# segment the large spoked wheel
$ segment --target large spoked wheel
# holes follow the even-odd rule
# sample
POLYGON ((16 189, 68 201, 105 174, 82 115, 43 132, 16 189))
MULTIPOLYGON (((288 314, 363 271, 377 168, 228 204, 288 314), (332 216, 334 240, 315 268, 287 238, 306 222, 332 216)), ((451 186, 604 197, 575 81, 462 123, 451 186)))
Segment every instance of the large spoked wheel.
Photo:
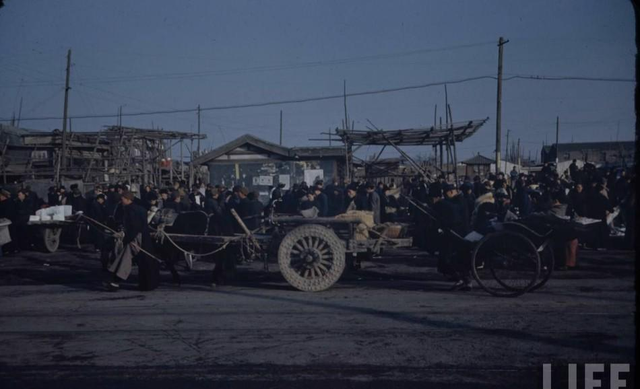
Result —
POLYGON ((532 289, 540 275, 540 257, 534 244, 523 235, 508 231, 503 231, 490 234, 481 240, 475 248, 472 255, 472 275, 480 287, 492 295, 502 297, 515 297, 523 294, 532 289))
POLYGON ((44 240, 44 247, 47 252, 52 253, 56 252, 59 246, 60 242, 61 232, 61 228, 45 228, 43 236, 44 240))
POLYGON ((345 268, 345 248, 343 243, 331 229, 318 225, 303 225, 289 232, 283 239, 278 251, 278 261, 281 272, 288 283, 299 290, 313 292, 325 290, 332 286, 341 276, 345 268))
POLYGON ((554 251, 551 242, 547 242, 542 250, 539 251, 540 261, 541 267, 540 276, 536 284, 532 287, 530 291, 536 290, 544 286, 548 281, 550 279, 554 269, 555 265, 554 251))

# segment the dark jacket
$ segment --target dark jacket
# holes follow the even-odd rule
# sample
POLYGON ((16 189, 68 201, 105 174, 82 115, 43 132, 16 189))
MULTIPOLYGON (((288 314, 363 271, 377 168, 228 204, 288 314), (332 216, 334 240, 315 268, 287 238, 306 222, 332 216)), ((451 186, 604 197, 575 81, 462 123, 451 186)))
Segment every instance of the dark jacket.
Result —
POLYGON ((29 216, 32 215, 33 208, 32 203, 28 198, 22 201, 16 198, 14 205, 15 207, 15 211, 13 214, 14 218, 12 222, 23 225, 27 224, 29 220, 29 216))
POLYGON ((328 196, 323 193, 321 193, 316 196, 314 203, 319 212, 318 215, 320 217, 324 217, 328 216, 329 208, 328 200, 328 196))
POLYGON ((142 248, 147 251, 151 251, 152 243, 147 222, 147 211, 141 206, 135 204, 131 204, 123 207, 123 220, 122 224, 124 229, 125 235, 123 242, 125 244, 132 242, 138 234, 141 234, 142 240, 142 248))
POLYGON ((368 194, 368 210, 373 211, 374 224, 381 224, 381 201, 379 196, 377 192, 374 191, 368 194))
POLYGON ((609 200, 603 194, 599 193, 593 193, 590 198, 588 209, 589 217, 595 219, 606 221, 606 212, 613 212, 613 208, 609 200))
POLYGON ((586 217, 587 213, 587 208, 585 192, 583 191, 579 193, 574 189, 572 189, 569 194, 569 206, 567 210, 567 216, 575 216, 586 217))
POLYGON ((240 204, 241 214, 243 221, 249 230, 254 230, 260 227, 261 222, 261 218, 264 206, 258 199, 253 200, 243 199, 240 204))
POLYGON ((107 210, 106 203, 101 204, 96 200, 94 200, 91 204, 91 206, 89 212, 89 216, 94 219, 101 223, 105 223, 107 219, 107 210))
POLYGON ((11 199, 7 199, 3 201, 0 201, 0 219, 5 218, 13 221, 15 217, 14 215, 16 210, 15 207, 14 203, 11 199))
POLYGON ((434 207, 437 213, 440 224, 443 228, 453 231, 459 235, 464 236, 468 233, 469 225, 469 216, 465 199, 460 193, 452 198, 446 198, 436 203, 434 207))
POLYGON ((67 205, 71 205, 72 207, 72 212, 75 213, 80 211, 85 212, 87 212, 86 200, 84 198, 80 193, 80 195, 76 195, 72 194, 71 198, 68 199, 67 205))

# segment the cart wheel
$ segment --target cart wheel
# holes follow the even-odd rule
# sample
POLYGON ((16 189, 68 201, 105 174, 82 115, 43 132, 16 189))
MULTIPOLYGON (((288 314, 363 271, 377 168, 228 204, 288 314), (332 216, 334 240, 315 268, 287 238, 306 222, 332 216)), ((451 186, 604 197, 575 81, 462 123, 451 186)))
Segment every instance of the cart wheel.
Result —
POLYGON ((515 297, 527 292, 534 286, 540 274, 540 257, 534 244, 524 235, 508 231, 503 231, 489 234, 478 243, 472 254, 472 275, 481 288, 493 295, 503 297, 515 297))
POLYGON ((543 250, 539 251, 541 266, 540 276, 538 282, 532 287, 530 291, 536 290, 542 287, 547 283, 551 276, 553 272, 555 264, 554 251, 551 242, 547 242, 544 246, 543 250))
POLYGON ((56 252, 60 244, 61 228, 44 228, 44 248, 50 253, 56 252))
POLYGON ((339 279, 345 268, 345 248, 343 243, 331 229, 318 225, 304 225, 294 229, 285 236, 278 251, 278 261, 281 273, 290 285, 300 290, 313 292, 328 289, 339 279))

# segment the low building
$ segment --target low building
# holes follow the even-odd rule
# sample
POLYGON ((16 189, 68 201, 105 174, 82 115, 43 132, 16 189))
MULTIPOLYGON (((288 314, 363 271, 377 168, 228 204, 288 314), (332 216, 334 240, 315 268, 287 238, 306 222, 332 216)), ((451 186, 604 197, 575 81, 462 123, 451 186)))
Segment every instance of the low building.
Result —
POLYGON ((543 163, 551 162, 555 163, 557 154, 559 164, 566 161, 579 160, 592 163, 598 166, 618 166, 633 165, 635 158, 635 142, 631 141, 623 141, 621 142, 592 142, 570 143, 561 143, 557 145, 559 153, 556 150, 556 145, 544 146, 541 151, 541 159, 543 163))
MULTIPOLYGON (((495 160, 478 154, 460 163, 464 166, 464 175, 472 179, 474 176, 486 177, 490 174, 496 172, 496 167, 495 160)), ((502 160, 501 162, 499 171, 508 175, 513 170, 514 166, 518 172, 524 172, 529 171, 517 164, 516 164, 502 160)), ((460 172, 458 172, 459 176, 460 172)))
POLYGON ((236 185, 244 186, 253 191, 259 191, 261 201, 266 201, 269 196, 269 189, 279 183, 285 184, 285 188, 304 181, 311 185, 319 179, 330 181, 334 176, 342 181, 345 171, 345 152, 344 147, 296 147, 290 148, 263 140, 251 135, 244 135, 205 154, 193 161, 196 166, 207 165, 209 173, 209 182, 213 184, 223 184, 229 187, 236 185))

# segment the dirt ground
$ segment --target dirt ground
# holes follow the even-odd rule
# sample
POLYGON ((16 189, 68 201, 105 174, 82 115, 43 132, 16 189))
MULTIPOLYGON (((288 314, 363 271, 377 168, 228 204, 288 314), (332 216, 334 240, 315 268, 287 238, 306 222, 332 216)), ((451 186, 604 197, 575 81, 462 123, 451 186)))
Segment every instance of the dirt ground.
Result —
POLYGON ((451 292, 449 283, 435 271, 436 259, 416 250, 390 252, 365 264, 362 270, 346 274, 332 289, 314 294, 293 290, 278 273, 276 263, 265 273, 260 262, 241 267, 233 284, 213 289, 209 285, 211 264, 198 261, 193 272, 182 268, 183 286, 172 286, 169 272, 163 272, 163 285, 153 292, 139 292, 135 287, 135 273, 117 294, 103 291, 100 282, 103 276, 96 253, 64 245, 55 255, 32 251, 0 259, 0 388, 138 388, 143 387, 166 388, 282 388, 286 387, 325 388, 393 387, 493 388, 504 387, 541 388, 542 364, 549 363, 562 372, 567 363, 635 363, 635 260, 633 252, 609 251, 580 251, 578 270, 558 272, 544 289, 515 298, 494 298, 476 287, 471 292, 451 292))

